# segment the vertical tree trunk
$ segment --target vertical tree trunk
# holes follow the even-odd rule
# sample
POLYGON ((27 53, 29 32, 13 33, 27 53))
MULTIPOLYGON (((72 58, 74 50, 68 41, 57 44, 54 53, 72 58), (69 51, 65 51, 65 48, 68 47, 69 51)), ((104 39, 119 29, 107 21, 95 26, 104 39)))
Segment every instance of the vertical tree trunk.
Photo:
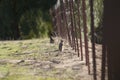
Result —
POLYGON ((75 36, 76 48, 77 54, 78 52, 78 58, 80 56, 79 49, 78 39, 77 28, 76 22, 75 11, 75 4, 73 0, 72 1, 73 14, 74 25, 75 33, 74 32, 75 36))
POLYGON ((71 44, 70 32, 68 26, 68 22, 66 12, 66 0, 63 4, 63 0, 60 2, 62 2, 63 8, 63 13, 64 17, 65 27, 67 31, 67 35, 69 42, 70 46, 71 44))
POLYGON ((19 21, 19 17, 17 13, 17 7, 16 0, 14 0, 13 3, 13 12, 14 16, 12 25, 11 25, 13 29, 13 37, 15 40, 20 38, 20 31, 18 23, 19 21))
POLYGON ((56 25, 58 32, 58 36, 61 37, 61 30, 60 25, 61 27, 61 21, 59 17, 60 16, 59 13, 59 8, 58 8, 55 10, 54 8, 55 14, 56 25))
POLYGON ((83 60, 83 52, 82 39, 81 26, 81 22, 80 17, 81 19, 80 12, 80 5, 81 1, 79 0, 77 0, 77 5, 78 13, 77 11, 78 20, 78 24, 79 30, 80 42, 79 40, 80 46, 81 56, 81 60, 83 60))
POLYGON ((104 35, 105 43, 107 47, 108 64, 108 80, 120 80, 120 61, 119 63, 120 59, 120 35, 119 37, 120 31, 120 8, 119 10, 120 6, 120 0, 104 0, 104 17, 103 21, 104 35))
POLYGON ((88 67, 88 72, 90 75, 90 70, 89 57, 88 44, 87 31, 87 24, 86 20, 87 22, 86 15, 86 11, 85 13, 86 9, 86 0, 82 0, 82 8, 83 18, 83 22, 84 32, 84 36, 85 48, 85 52, 86 60, 86 64, 88 67))
POLYGON ((90 9, 91 23, 91 28, 92 42, 92 51, 93 65, 93 76, 94 80, 97 80, 97 73, 96 75, 97 71, 96 73, 96 66, 97 68, 96 63, 96 57, 95 46, 95 42, 94 31, 95 33, 94 28, 94 17, 93 12, 94 12, 93 8, 93 4, 94 0, 90 0, 90 9))
POLYGON ((73 18, 73 11, 72 4, 72 0, 69 1, 70 9, 70 14, 71 26, 71 31, 72 41, 72 45, 73 49, 77 50, 76 49, 76 48, 75 44, 76 46, 75 41, 74 29, 73 18))
POLYGON ((12 36, 14 37, 11 37, 15 40, 19 39, 20 37, 20 30, 18 24, 18 22, 15 18, 13 21, 13 24, 11 24, 12 28, 13 35, 12 36))
POLYGON ((63 0, 60 0, 60 7, 61 15, 62 19, 61 17, 62 21, 63 26, 62 24, 62 26, 63 32, 62 32, 64 39, 67 39, 67 31, 66 26, 67 26, 66 22, 65 13, 64 4, 63 0))

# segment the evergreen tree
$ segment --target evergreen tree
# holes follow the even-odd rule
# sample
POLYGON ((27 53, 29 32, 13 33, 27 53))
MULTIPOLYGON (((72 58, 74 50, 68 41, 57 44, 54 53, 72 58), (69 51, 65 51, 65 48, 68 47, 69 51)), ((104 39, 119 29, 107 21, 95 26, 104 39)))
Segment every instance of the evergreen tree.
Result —
MULTIPOLYGON (((48 9, 53 6, 56 2, 56 0, 51 0, 53 1, 49 0, 0 0, 0 33, 1 31, 0 38, 3 39, 19 39, 21 37, 21 33, 22 33, 20 29, 21 28, 23 27, 19 25, 20 23, 20 19, 21 21, 22 16, 28 12, 32 12, 32 9, 34 13, 34 10, 39 11, 41 9, 42 12, 46 13, 50 10, 48 9)), ((27 23, 30 24, 32 23, 27 23)), ((35 28, 30 28, 33 29, 35 28)), ((36 15, 35 17, 37 17, 36 15)))

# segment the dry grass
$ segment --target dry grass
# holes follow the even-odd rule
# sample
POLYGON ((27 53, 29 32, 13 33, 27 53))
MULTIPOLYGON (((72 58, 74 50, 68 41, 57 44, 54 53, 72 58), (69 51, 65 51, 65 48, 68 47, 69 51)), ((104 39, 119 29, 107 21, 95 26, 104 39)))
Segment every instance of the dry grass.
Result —
MULTIPOLYGON (((46 39, 35 39, 31 40, 13 41, 1 41, 0 44, 0 80, 93 80, 92 77, 92 75, 88 75, 87 68, 87 66, 85 66, 85 61, 81 61, 80 58, 77 57, 77 53, 76 53, 71 49, 67 43, 66 41, 64 45, 64 50, 63 52, 59 52, 58 49, 58 44, 60 39, 56 40, 56 42, 55 44, 51 44, 49 43, 49 39, 45 38, 46 39)), ((101 53, 100 51, 98 55, 99 59, 100 60, 101 60, 101 56, 99 56, 101 53)), ((97 65, 100 66, 100 64, 97 65)), ((99 71, 98 75, 100 73, 99 71)), ((90 54, 91 56, 91 53, 90 54)), ((91 61, 92 63, 92 60, 91 61)))

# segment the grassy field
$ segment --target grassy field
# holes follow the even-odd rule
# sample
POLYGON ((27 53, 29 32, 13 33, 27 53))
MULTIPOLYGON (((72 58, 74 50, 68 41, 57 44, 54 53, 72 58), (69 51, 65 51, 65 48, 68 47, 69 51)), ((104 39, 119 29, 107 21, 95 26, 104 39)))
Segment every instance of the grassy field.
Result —
POLYGON ((34 64, 36 60, 42 60, 42 61, 50 59, 48 58, 50 57, 46 58, 45 55, 43 58, 44 53, 50 52, 54 50, 57 50, 57 46, 53 44, 49 44, 49 39, 41 39, 43 40, 38 39, 34 39, 32 40, 13 41, 1 41, 0 44, 0 80, 58 80, 50 77, 43 77, 39 75, 39 76, 36 74, 41 72, 40 68, 39 70, 38 70, 34 68, 34 64), (23 61, 24 63, 20 62, 23 61))
MULTIPOLYGON (((80 57, 78 57, 76 52, 64 41, 64 50, 61 52, 58 51, 58 45, 60 38, 57 43, 51 44, 49 43, 49 39, 47 38, 43 38, 45 39, 35 39, 29 40, 11 41, 0 41, 0 80, 93 80, 92 77, 93 79, 92 75, 88 75, 88 68, 89 67, 85 66, 85 60, 81 61, 80 57)), ((98 54, 101 53, 100 51, 98 54)), ((92 69, 92 64, 91 67, 92 69)), ((91 57, 90 59, 92 59, 91 57)))
POLYGON ((47 39, 40 40, 38 39, 33 39, 35 40, 30 40, 16 41, 1 41, 0 44, 0 59, 23 59, 28 57, 24 56, 27 54, 29 58, 29 56, 35 57, 33 55, 37 56, 42 53, 45 53, 46 50, 46 52, 51 50, 52 52, 53 49, 57 49, 57 47, 55 45, 49 44, 49 40, 47 39))

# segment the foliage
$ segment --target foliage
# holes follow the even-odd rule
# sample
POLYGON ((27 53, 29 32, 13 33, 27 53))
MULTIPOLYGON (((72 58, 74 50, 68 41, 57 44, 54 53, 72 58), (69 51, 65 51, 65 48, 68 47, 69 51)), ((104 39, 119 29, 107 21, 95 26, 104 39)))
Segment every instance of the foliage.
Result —
MULTIPOLYGON (((95 33, 94 37, 95 35, 95 42, 97 43, 101 43, 102 37, 102 25, 103 11, 103 0, 96 0, 98 1, 94 0, 93 4, 93 8, 94 20, 95 33)), ((90 5, 89 0, 86 0, 86 13, 87 19, 86 19, 88 30, 88 34, 90 34, 89 36, 91 36, 91 32, 90 29, 91 31, 90 26, 91 22, 90 9, 90 5)), ((81 12, 81 26, 83 26, 83 18, 82 20, 83 17, 81 12)), ((82 13, 82 6, 80 6, 80 10, 82 13)), ((79 5, 82 5, 82 1, 81 4, 79 5)))
POLYGON ((20 24, 21 36, 21 37, 26 39, 29 38, 35 38, 47 36, 48 31, 51 29, 50 20, 48 12, 47 12, 44 14, 45 13, 40 10, 30 10, 32 11, 28 11, 24 14, 23 15, 21 18, 20 22, 19 26, 20 24))
POLYGON ((0 5, 0 30, 1 34, 0 35, 0 39, 19 39, 21 37, 22 39, 24 35, 25 36, 29 38, 34 37, 38 37, 39 35, 38 33, 40 32, 39 29, 35 28, 38 26, 40 27, 40 25, 38 25, 38 21, 39 19, 37 18, 42 18, 41 21, 45 23, 46 21, 50 23, 51 22, 49 18, 49 8, 53 6, 56 2, 56 0, 51 0, 53 1, 49 0, 1 0, 0 5), (23 27, 27 29, 27 28, 32 30, 28 30, 25 34, 25 32, 22 32, 22 31, 23 27), (25 26, 21 25, 19 24, 25 24, 25 26), (40 11, 43 15, 39 14, 40 11), (44 21, 42 17, 44 16, 44 21), (30 19, 29 22, 28 19, 29 19, 30 19), (35 29, 33 27, 34 25, 35 29), (26 20, 27 18, 27 21, 24 20, 26 20), (33 17, 30 17, 31 16, 33 17), (46 16, 48 17, 45 17, 46 16), (21 34, 22 33, 22 36, 21 34))

